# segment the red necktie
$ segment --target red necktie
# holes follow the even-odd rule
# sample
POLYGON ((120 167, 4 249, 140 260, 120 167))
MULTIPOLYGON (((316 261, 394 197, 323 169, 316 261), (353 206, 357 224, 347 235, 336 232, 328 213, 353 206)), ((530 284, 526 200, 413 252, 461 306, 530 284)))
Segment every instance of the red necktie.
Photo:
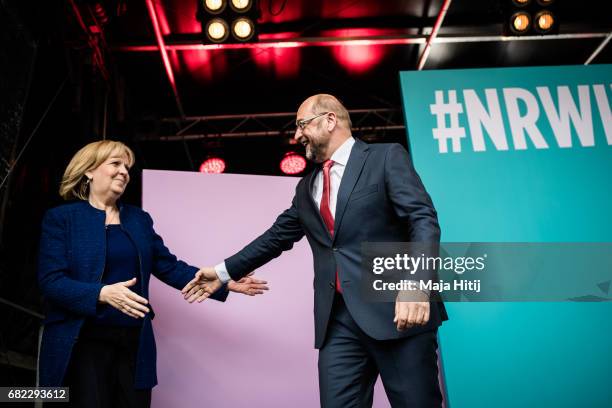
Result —
MULTIPOLYGON (((328 160, 323 163, 323 189, 321 201, 320 206, 320 213, 323 220, 333 239, 334 231, 334 219, 330 210, 329 203, 330 205, 330 169, 334 163, 332 160, 328 160)), ((336 283, 335 287, 337 292, 342 293, 337 270, 336 272, 336 283)))

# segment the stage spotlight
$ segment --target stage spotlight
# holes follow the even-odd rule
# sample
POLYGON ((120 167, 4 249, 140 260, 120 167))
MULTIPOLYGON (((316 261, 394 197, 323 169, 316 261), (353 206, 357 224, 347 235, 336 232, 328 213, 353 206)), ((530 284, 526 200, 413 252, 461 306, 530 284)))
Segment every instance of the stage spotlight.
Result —
POLYGON ((538 13, 537 13, 534 19, 534 26, 536 30, 540 33, 546 33, 552 30, 555 23, 555 19, 553 15, 550 11, 544 10, 538 13))
POLYGON ((251 8, 253 3, 252 0, 230 0, 230 4, 233 10, 237 12, 245 12, 247 11, 251 8))
POLYGON ((216 157, 210 157, 203 162, 200 167, 199 171, 203 173, 210 173, 219 174, 224 172, 226 167, 226 163, 223 159, 216 157))
POLYGON ((228 38, 229 34, 229 28, 225 20, 219 18, 215 18, 206 23, 206 35, 208 39, 212 42, 216 43, 220 43, 224 41, 228 38))
POLYGON ((204 7, 206 11, 212 14, 217 14, 222 13, 225 8, 227 4, 226 0, 204 0, 204 7))
POLYGON ((204 44, 209 44, 244 43, 248 42, 253 43, 258 41, 258 37, 259 29, 257 21, 260 16, 260 12, 258 0, 198 0, 198 10, 197 17, 200 22, 202 29, 202 40, 204 44))
POLYGON ((232 27, 232 33, 235 38, 241 41, 247 41, 253 36, 254 32, 254 27, 253 23, 250 19, 246 18, 239 18, 233 22, 232 27))
POLYGON ((307 164, 306 159, 302 156, 294 152, 288 152, 281 161, 280 166, 281 171, 285 174, 289 175, 293 175, 301 173, 305 169, 307 164))
POLYGON ((525 12, 518 12, 513 14, 510 20, 510 27, 513 32, 517 34, 522 34, 526 33, 529 29, 531 24, 531 18, 529 14, 525 12))
POLYGON ((514 36, 533 35, 548 35, 558 33, 559 29, 559 22, 557 10, 558 1, 553 0, 506 0, 503 2, 504 24, 504 35, 514 36))

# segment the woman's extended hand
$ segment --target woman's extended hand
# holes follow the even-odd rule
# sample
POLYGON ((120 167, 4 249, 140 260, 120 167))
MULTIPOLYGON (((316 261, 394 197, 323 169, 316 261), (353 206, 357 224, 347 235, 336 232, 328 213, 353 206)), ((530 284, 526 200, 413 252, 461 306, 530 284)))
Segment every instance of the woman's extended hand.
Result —
POLYGON ((244 277, 237 282, 232 280, 228 281, 228 290, 238 293, 241 293, 246 295, 253 296, 265 293, 263 292, 270 289, 266 285, 267 281, 254 278, 255 277, 248 276, 244 277))
POLYGON ((101 290, 98 300, 102 303, 108 304, 118 310, 133 318, 143 318, 150 309, 143 305, 148 304, 148 300, 140 296, 130 290, 129 287, 133 286, 137 281, 136 277, 126 281, 104 286, 101 290))

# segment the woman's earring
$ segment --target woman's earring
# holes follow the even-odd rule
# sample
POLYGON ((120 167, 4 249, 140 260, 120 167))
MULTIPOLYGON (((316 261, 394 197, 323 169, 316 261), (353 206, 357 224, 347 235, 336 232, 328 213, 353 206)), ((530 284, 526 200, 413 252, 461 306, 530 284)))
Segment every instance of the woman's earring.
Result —
POLYGON ((89 185, 92 180, 92 178, 87 178, 86 185, 89 185))

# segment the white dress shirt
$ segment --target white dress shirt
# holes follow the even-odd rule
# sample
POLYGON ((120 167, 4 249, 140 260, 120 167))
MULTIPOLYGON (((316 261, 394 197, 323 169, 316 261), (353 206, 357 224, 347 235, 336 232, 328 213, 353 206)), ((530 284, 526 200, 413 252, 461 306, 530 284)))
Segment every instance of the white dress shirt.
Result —
MULTIPOLYGON (((346 168, 351 151, 355 142, 354 137, 349 137, 332 155, 330 159, 334 162, 330 170, 330 201, 329 205, 332 216, 335 218, 335 214, 338 192, 342 177, 346 168)), ((313 184, 312 195, 315 202, 320 209, 323 189, 323 172, 321 169, 317 174, 313 184)), ((225 261, 215 266, 215 270, 220 280, 225 283, 232 279, 226 269, 225 261)))
MULTIPOLYGON (((335 151, 331 157, 331 159, 334 163, 330 170, 330 200, 329 207, 332 215, 335 220, 335 213, 339 188, 352 148, 355 142, 354 138, 350 137, 335 151)), ((323 172, 321 169, 317 174, 313 184, 312 196, 319 209, 320 207, 323 190, 323 172)))

